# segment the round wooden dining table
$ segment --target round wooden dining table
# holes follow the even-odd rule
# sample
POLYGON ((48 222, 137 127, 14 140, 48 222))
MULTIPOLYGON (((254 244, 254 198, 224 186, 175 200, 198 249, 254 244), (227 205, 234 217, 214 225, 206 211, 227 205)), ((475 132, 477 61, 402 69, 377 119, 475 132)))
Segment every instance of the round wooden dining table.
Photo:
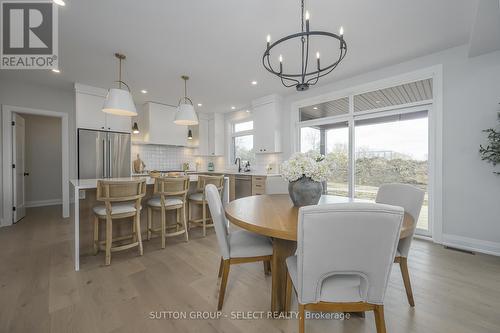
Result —
MULTIPOLYGON (((225 215, 230 222, 242 228, 252 232, 273 238, 273 257, 271 266, 272 280, 271 311, 284 312, 286 291, 286 258, 294 254, 297 244, 298 207, 294 207, 288 194, 274 194, 272 195, 260 195, 241 198, 228 203, 225 208, 225 215)), ((317 205, 335 203, 360 202, 368 202, 365 200, 344 197, 328 195, 323 195, 317 205)), ((400 238, 405 238, 412 234, 414 227, 414 221, 410 214, 405 213, 401 231, 400 238)))

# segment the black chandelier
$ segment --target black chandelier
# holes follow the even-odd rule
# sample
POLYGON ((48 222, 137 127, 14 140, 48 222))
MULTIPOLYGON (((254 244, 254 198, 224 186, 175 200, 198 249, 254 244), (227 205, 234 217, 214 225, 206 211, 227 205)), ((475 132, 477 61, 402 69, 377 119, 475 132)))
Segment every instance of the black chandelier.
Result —
POLYGON ((309 26, 309 14, 306 10, 304 14, 304 0, 301 0, 301 32, 289 35, 282 38, 271 44, 271 39, 269 34, 267 37, 267 46, 262 58, 262 62, 267 71, 279 77, 282 83, 286 87, 296 86, 297 91, 303 91, 308 90, 309 86, 314 85, 318 82, 319 78, 329 74, 334 70, 347 54, 347 45, 343 36, 343 28, 341 27, 338 35, 330 32, 320 31, 310 31, 309 26), (270 51, 276 46, 284 42, 296 38, 300 38, 301 42, 301 69, 300 73, 289 73, 283 72, 283 58, 281 54, 279 57, 279 71, 274 69, 271 64, 270 57, 270 51), (340 53, 337 61, 325 67, 321 67, 320 60, 320 55, 318 51, 316 54, 316 60, 317 66, 316 70, 308 70, 309 52, 309 40, 311 36, 326 36, 338 40, 340 48, 340 53))

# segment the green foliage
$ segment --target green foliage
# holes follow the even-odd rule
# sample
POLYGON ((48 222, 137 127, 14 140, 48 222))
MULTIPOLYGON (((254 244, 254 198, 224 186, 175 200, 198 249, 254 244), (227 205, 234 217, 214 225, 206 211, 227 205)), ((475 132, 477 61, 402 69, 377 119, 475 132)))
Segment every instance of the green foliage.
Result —
MULTIPOLYGON (((482 131, 487 133, 488 144, 485 148, 482 144, 479 150, 481 157, 481 159, 493 164, 495 166, 500 163, 500 132, 492 128, 487 129, 482 131)), ((496 174, 500 174, 499 172, 495 172, 496 174)), ((499 115, 499 121, 500 119, 500 112, 499 115)))

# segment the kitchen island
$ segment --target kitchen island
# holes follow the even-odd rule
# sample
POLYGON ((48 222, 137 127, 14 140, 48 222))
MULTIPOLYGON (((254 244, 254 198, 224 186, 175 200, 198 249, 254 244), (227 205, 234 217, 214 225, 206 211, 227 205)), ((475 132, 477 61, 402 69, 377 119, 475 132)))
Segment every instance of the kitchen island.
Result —
MULTIPOLYGON (((92 251, 92 235, 93 207, 103 203, 96 200, 96 191, 98 179, 73 179, 70 182, 74 189, 74 219, 73 223, 74 231, 74 262, 76 271, 80 270, 80 255, 89 255, 92 251)), ((150 176, 140 177, 146 179, 147 189, 146 195, 143 200, 143 208, 141 214, 141 230, 145 234, 147 223, 145 206, 147 201, 153 194, 153 188, 154 180, 150 176)), ((130 224, 125 223, 123 224, 115 224, 113 233, 117 235, 123 234, 129 232, 130 224)), ((223 197, 222 199, 224 206, 229 200, 229 179, 225 176, 224 181, 223 197)), ((189 175, 190 181, 190 187, 189 194, 195 190, 198 179, 198 175, 189 175)), ((135 179, 139 177, 127 177, 123 178, 108 178, 107 180, 123 181, 135 179)))

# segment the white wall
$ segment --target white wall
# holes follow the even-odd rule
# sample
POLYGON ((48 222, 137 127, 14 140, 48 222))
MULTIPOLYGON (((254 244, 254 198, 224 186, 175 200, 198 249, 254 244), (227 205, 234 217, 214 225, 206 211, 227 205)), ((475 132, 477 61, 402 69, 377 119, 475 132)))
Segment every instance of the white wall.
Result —
MULTIPOLYGON (((0 105, 9 105, 62 112, 69 113, 69 137, 70 179, 76 177, 76 148, 75 111, 74 93, 72 85, 68 84, 68 86, 63 88, 56 88, 47 86, 31 84, 30 82, 24 82, 9 80, 0 79, 0 105)), ((4 166, 2 152, 0 149, 0 159, 2 162, 0 166, 0 187, 3 186, 2 174, 4 166)), ((0 216, 3 216, 3 203, 0 207, 0 216)), ((0 190, 0 202, 3 202, 3 195, 0 190)), ((0 135, 0 147, 2 144, 0 135)), ((11 121, 1 119, 0 121, 11 121)))
POLYGON ((288 157, 292 151, 291 136, 291 104, 296 101, 394 76, 439 64, 443 65, 443 239, 448 244, 484 251, 500 255, 500 176, 494 175, 492 166, 482 161, 478 153, 479 145, 486 142, 483 129, 496 126, 500 99, 500 51, 473 58, 468 58, 468 46, 463 46, 423 57, 320 87, 314 87, 306 92, 291 94, 285 98, 282 112, 283 126, 284 160, 288 157))
POLYGON ((36 206, 49 204, 62 203, 62 192, 61 185, 62 165, 61 118, 21 114, 25 121, 25 170, 29 172, 29 176, 25 177, 25 194, 26 206, 36 206))

